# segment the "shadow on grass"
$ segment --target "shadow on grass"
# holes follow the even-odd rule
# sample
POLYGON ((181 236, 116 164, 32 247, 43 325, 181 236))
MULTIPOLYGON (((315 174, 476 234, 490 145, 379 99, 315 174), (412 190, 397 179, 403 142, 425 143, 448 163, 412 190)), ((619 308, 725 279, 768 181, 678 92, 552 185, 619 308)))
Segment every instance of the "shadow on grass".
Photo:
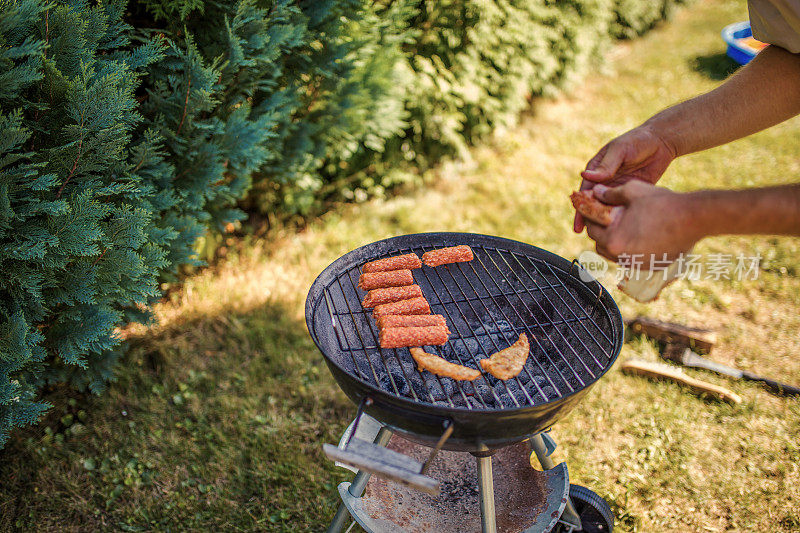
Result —
POLYGON ((355 409, 337 388, 303 323, 282 305, 272 303, 252 309, 202 316, 156 328, 131 341, 130 349, 120 366, 117 380, 102 397, 78 396, 61 391, 44 398, 55 405, 44 424, 15 433, 0 458, 0 531, 23 530, 51 531, 150 530, 260 530, 281 531, 322 529, 334 512, 335 484, 347 477, 323 457, 321 443, 336 442, 355 409))
POLYGON ((724 53, 708 55, 695 57, 690 63, 691 67, 698 72, 713 80, 721 81, 726 79, 741 66, 724 53))

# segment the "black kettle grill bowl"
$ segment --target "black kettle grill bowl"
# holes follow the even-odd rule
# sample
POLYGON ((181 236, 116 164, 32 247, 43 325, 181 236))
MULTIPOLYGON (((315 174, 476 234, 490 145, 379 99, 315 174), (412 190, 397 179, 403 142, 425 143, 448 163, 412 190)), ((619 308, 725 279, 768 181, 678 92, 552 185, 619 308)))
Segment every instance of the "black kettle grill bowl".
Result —
POLYGON ((350 399, 377 420, 414 441, 430 445, 436 444, 448 422, 455 426, 445 449, 478 452, 513 444, 546 429, 570 412, 614 363, 622 346, 623 328, 620 312, 609 293, 595 280, 583 281, 579 265, 534 246, 497 237, 465 233, 426 233, 394 237, 360 247, 337 259, 318 276, 308 294, 305 311, 308 329, 339 386, 350 399), (364 292, 356 287, 363 264, 375 259, 413 252, 421 256, 425 251, 462 244, 470 245, 476 257, 472 262, 412 270, 434 313, 445 315, 451 334, 446 346, 424 348, 451 361, 480 369, 478 360, 512 344, 524 331, 530 340, 531 352, 522 374, 505 383, 487 374, 472 382, 460 382, 417 371, 407 348, 383 350, 378 345, 378 332, 370 310, 360 307, 364 292))

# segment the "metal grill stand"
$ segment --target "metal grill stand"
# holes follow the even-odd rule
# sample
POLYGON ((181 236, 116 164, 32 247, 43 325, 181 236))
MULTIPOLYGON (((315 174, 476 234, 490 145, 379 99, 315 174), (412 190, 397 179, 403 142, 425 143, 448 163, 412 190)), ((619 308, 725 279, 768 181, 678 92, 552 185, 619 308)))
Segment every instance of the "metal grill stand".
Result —
MULTIPOLYGON (((371 474, 363 469, 357 472, 353 481, 347 485, 346 490, 348 495, 354 498, 360 498, 370 478, 371 474)), ((346 505, 343 502, 339 507, 335 516, 328 529, 328 533, 338 533, 343 527, 350 514, 346 505)), ((375 438, 374 443, 379 446, 386 446, 392 435, 391 431, 383 425, 375 438)), ((342 493, 342 485, 338 488, 342 493)), ((346 496, 342 494, 343 500, 346 496)))
POLYGON ((483 533, 496 533, 497 530, 496 525, 492 461, 491 456, 477 456, 479 495, 481 518, 481 524, 483 533))
MULTIPOLYGON (((439 498, 444 504, 412 488, 376 477, 360 469, 351 483, 341 483, 338 487, 342 502, 327 531, 331 533, 341 532, 350 516, 368 533, 413 532, 481 531, 485 533, 520 531, 526 533, 549 532, 559 523, 564 531, 581 531, 580 519, 568 497, 569 481, 565 463, 555 465, 550 456, 556 445, 547 434, 541 433, 531 437, 529 441, 494 451, 472 452, 475 457, 477 480, 467 486, 447 477, 467 479, 469 455, 461 452, 442 452, 435 469, 447 487, 439 498), (535 453, 544 470, 540 473, 532 469, 529 460, 531 452, 535 453), (500 510, 495 507, 495 474, 499 475, 500 510), (475 503, 480 510, 480 523, 467 506, 475 503), (466 491, 468 503, 458 500, 466 491)), ((423 457, 431 453, 429 448, 409 442, 382 426, 373 442, 379 446, 389 445, 407 455, 423 457)), ((340 444, 346 446, 352 439, 355 429, 352 424, 345 433, 340 444)))

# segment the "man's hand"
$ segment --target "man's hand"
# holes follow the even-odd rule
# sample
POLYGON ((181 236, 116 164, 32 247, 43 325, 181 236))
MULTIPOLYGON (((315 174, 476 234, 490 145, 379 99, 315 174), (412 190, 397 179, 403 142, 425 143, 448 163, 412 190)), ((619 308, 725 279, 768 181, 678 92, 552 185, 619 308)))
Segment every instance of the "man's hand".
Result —
MULTIPOLYGON (((636 178, 650 183, 656 183, 673 159, 679 156, 711 148, 743 137, 779 123, 800 113, 800 54, 793 54, 777 46, 769 46, 735 74, 714 90, 668 108, 652 117, 643 124, 609 142, 591 159, 582 175, 581 189, 592 189, 597 182, 615 187, 636 178)), ((584 227, 583 218, 577 215, 574 222, 574 230, 579 233, 584 227)))
POLYGON ((717 191, 711 190, 686 193, 677 193, 637 180, 632 180, 619 187, 610 188, 598 183, 594 187, 594 196, 606 204, 622 206, 608 228, 587 221, 587 235, 596 241, 596 252, 616 262, 621 254, 643 254, 645 264, 653 254, 655 260, 674 260, 691 249, 698 240, 707 236, 731 234, 763 234, 800 236, 800 185, 790 185, 733 191, 717 191))
MULTIPOLYGON (((800 56, 773 45, 768 47, 716 89, 666 109, 647 120, 644 124, 612 140, 591 159, 582 175, 581 189, 594 189, 598 199, 625 207, 608 228, 588 224, 588 235, 597 241, 598 252, 614 260, 622 253, 656 253, 659 260, 665 251, 672 258, 687 250, 703 236, 726 234, 767 234, 800 235, 800 184, 739 191, 705 191, 677 194, 653 186, 676 157, 718 146, 777 124, 800 113, 800 56)), ((579 233, 585 225, 581 215, 575 215, 574 230, 579 233)))
MULTIPOLYGON (((608 186, 619 186, 635 178, 653 184, 657 182, 676 155, 675 150, 646 123, 614 139, 604 146, 588 163, 581 175, 583 179, 580 190, 593 189, 596 183, 602 183, 608 186)), ((578 233, 583 229, 585 222, 582 216, 576 213, 573 230, 578 233)))
POLYGON ((645 262, 653 255, 657 260, 661 260, 666 252, 667 259, 674 260, 682 253, 688 252, 703 235, 703 231, 696 228, 687 203, 687 195, 673 192, 638 180, 632 180, 619 187, 611 188, 598 184, 594 186, 594 195, 604 203, 624 206, 608 228, 586 221, 587 233, 596 243, 596 252, 615 262, 621 254, 643 254, 645 262))

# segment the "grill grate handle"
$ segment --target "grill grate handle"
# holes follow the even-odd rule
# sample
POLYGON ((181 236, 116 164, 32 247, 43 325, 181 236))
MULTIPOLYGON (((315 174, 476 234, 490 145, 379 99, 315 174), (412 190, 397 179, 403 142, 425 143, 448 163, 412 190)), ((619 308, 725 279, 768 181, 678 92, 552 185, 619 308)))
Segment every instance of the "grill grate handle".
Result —
POLYGON ((364 414, 364 407, 370 406, 375 402, 370 398, 365 396, 359 404, 358 411, 345 445, 337 447, 329 444, 323 444, 323 450, 328 458, 351 467, 359 471, 364 471, 402 483, 435 496, 439 495, 439 482, 426 475, 438 453, 452 434, 454 429, 454 423, 450 420, 445 420, 442 425, 444 430, 435 447, 431 451, 424 464, 402 454, 375 443, 370 443, 356 437, 359 422, 364 414))
POLYGON ((389 449, 353 437, 344 450, 330 444, 323 444, 323 451, 329 459, 343 463, 353 467, 409 486, 437 497, 440 491, 439 481, 421 473, 423 465, 407 456, 389 449))

